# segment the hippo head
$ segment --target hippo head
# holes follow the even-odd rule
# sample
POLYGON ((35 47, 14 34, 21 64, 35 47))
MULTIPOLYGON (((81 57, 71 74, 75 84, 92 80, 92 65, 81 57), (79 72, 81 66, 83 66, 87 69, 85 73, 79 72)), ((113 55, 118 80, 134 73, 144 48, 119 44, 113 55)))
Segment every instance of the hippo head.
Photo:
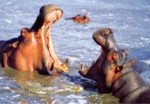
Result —
POLYGON ((102 51, 99 58, 98 58, 96 62, 95 61, 89 69, 84 68, 84 65, 81 65, 81 70, 79 72, 82 76, 87 78, 92 79, 96 81, 98 80, 98 75, 99 77, 98 73, 102 68, 103 64, 101 63, 104 63, 109 52, 109 51, 114 50, 114 51, 118 51, 118 52, 123 59, 127 59, 128 58, 128 54, 127 50, 122 50, 118 48, 115 40, 113 36, 113 33, 111 29, 107 28, 103 28, 99 30, 98 29, 95 33, 94 31, 93 37, 94 41, 99 45, 101 46, 102 50, 102 51))
POLYGON ((135 62, 135 61, 134 59, 129 61, 128 61, 125 59, 122 60, 120 57, 121 56, 117 53, 118 52, 110 51, 107 57, 107 60, 106 60, 102 71, 100 72, 103 73, 105 76, 105 85, 108 87, 110 87, 114 81, 118 79, 121 75, 130 69, 131 67, 135 62))
POLYGON ((104 49, 102 50, 108 50, 113 49, 117 51, 118 50, 115 39, 114 39, 112 30, 109 28, 105 28, 98 30, 95 32, 94 31, 93 37, 94 41, 104 49))

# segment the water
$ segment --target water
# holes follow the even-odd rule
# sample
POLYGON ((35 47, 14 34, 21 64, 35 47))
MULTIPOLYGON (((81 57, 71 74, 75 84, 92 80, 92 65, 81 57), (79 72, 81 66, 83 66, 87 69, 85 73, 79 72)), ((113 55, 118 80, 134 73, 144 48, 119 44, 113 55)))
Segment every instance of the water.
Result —
POLYGON ((16 104, 20 103, 41 104, 77 104, 110 103, 117 103, 117 99, 110 95, 101 95, 97 94, 97 90, 94 82, 90 80, 85 79, 78 74, 78 71, 81 63, 83 63, 87 66, 90 66, 93 60, 96 60, 99 55, 101 51, 99 46, 93 41, 92 36, 93 32, 98 29, 104 27, 108 27, 113 29, 115 38, 120 48, 128 49, 129 53, 129 58, 132 59, 133 58, 137 60, 136 67, 141 74, 147 83, 150 83, 150 46, 150 29, 150 0, 87 0, 49 0, 28 0, 24 1, 20 0, 1 0, 0 9, 0 40, 7 40, 14 37, 17 37, 20 33, 21 28, 26 27, 30 28, 38 15, 39 9, 42 5, 50 3, 57 5, 64 10, 64 14, 62 18, 57 22, 53 26, 51 32, 56 51, 56 52, 61 60, 69 59, 69 65, 70 73, 57 77, 43 76, 36 73, 37 72, 32 73, 20 72, 11 68, 5 69, 0 68, 0 100, 1 104, 16 104), (91 22, 85 25, 77 24, 72 21, 66 21, 65 18, 74 16, 77 14, 82 14, 84 11, 88 11, 91 22))

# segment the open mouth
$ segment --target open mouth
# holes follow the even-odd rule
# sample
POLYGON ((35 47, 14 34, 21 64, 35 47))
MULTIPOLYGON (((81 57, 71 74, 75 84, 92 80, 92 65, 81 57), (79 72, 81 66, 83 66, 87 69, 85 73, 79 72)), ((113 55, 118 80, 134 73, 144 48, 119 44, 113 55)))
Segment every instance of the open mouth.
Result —
POLYGON ((46 25, 44 29, 45 30, 41 32, 44 32, 42 34, 43 36, 41 37, 44 37, 44 42, 46 43, 44 43, 49 53, 50 53, 50 51, 49 46, 50 48, 49 44, 50 42, 49 29, 50 28, 49 25, 46 25))

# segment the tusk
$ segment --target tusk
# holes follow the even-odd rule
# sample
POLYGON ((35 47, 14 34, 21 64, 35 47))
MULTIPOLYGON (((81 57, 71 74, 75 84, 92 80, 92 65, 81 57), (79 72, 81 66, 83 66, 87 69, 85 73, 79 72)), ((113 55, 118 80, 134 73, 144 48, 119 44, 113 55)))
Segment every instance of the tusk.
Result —
POLYGON ((82 76, 86 76, 89 70, 85 68, 86 67, 82 64, 81 63, 81 67, 79 71, 79 72, 82 76))
POLYGON ((85 70, 85 66, 82 64, 81 65, 81 71, 84 71, 85 70))
POLYGON ((66 59, 64 63, 63 62, 62 66, 65 67, 68 65, 68 59, 66 59))
POLYGON ((53 62, 50 69, 46 68, 46 69, 48 73, 48 74, 52 76, 53 75, 52 70, 54 70, 54 64, 53 62))

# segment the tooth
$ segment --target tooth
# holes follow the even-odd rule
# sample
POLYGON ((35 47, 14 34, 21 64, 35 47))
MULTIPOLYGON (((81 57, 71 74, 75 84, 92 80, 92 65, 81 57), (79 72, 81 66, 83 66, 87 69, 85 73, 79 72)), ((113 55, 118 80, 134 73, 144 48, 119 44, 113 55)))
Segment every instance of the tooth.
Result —
POLYGON ((85 66, 82 64, 81 65, 81 71, 84 71, 85 70, 85 66))

